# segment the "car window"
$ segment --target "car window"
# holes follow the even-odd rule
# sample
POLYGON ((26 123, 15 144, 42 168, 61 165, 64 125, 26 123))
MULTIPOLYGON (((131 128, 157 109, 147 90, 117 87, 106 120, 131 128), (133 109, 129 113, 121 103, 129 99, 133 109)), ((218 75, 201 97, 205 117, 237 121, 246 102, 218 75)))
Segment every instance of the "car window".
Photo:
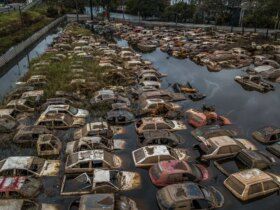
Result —
POLYGON ((52 151, 53 149, 53 147, 49 144, 41 144, 40 146, 40 150, 43 151, 52 151))
POLYGON ((222 146, 224 147, 220 147, 218 150, 218 153, 216 154, 227 154, 231 153, 230 148, 231 147, 226 146, 222 146))
POLYGON ((64 122, 62 121, 56 121, 58 120, 54 121, 54 126, 66 126, 64 122))
POLYGON ((144 126, 143 129, 144 130, 155 130, 155 124, 148 124, 144 126))
POLYGON ((208 209, 208 208, 212 206, 208 204, 210 203, 206 200, 204 199, 195 199, 192 201, 192 205, 193 209, 208 209))
POLYGON ((275 134, 271 135, 271 136, 270 140, 273 141, 277 140, 277 136, 278 135, 275 134))
POLYGON ((143 162, 144 164, 157 163, 158 161, 158 156, 153 156, 151 157, 147 157, 143 162))
POLYGON ((170 129, 170 126, 166 124, 162 123, 158 123, 157 125, 157 129, 170 129))
POLYGON ((249 189, 248 194, 251 195, 262 192, 262 187, 260 183, 256 183, 258 184, 254 184, 249 187, 249 189))
POLYGON ((171 157, 172 156, 166 155, 161 155, 160 157, 160 161, 168 160, 175 159, 171 157))
POLYGON ((243 192, 245 188, 245 185, 239 181, 239 180, 234 177, 231 177, 226 180, 226 184, 230 187, 236 192, 240 195, 242 195, 243 192))
POLYGON ((270 190, 277 189, 278 187, 278 186, 275 182, 271 181, 267 181, 263 183, 263 186, 265 191, 270 190))
POLYGON ((157 108, 157 104, 151 104, 149 107, 149 109, 152 109, 157 108))
POLYGON ((232 153, 236 153, 240 151, 240 147, 236 145, 232 145, 230 148, 232 153))

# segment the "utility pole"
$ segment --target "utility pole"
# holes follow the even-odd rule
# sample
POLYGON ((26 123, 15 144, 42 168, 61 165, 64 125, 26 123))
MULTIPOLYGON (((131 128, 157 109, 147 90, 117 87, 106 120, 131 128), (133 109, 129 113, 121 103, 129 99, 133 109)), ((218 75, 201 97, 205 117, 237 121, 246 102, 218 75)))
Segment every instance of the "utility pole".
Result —
POLYGON ((91 20, 93 20, 93 4, 92 0, 90 0, 90 10, 91 20))
POLYGON ((124 7, 124 0, 122 0, 122 8, 123 20, 125 20, 124 7))
POLYGON ((78 4, 77 0, 75 0, 76 8, 76 19, 78 23, 79 21, 78 8, 78 4))

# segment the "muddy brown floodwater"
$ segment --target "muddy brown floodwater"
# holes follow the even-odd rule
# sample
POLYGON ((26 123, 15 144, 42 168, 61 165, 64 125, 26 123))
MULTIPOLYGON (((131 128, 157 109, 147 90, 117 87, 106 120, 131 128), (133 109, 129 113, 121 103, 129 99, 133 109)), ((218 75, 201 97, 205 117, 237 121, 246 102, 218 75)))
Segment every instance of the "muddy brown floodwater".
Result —
MULTIPOLYGON (((234 76, 242 74, 242 70, 224 70, 218 73, 211 73, 204 67, 199 66, 188 59, 180 60, 170 57, 158 49, 152 53, 143 54, 143 59, 150 60, 159 71, 169 75, 162 80, 162 87, 171 89, 170 84, 175 82, 184 83, 189 82, 207 96, 204 100, 197 102, 188 101, 180 102, 185 109, 192 108, 200 108, 203 104, 214 105, 218 113, 228 117, 241 129, 244 137, 252 141, 260 149, 265 150, 264 146, 253 140, 251 136, 252 131, 266 125, 273 125, 280 126, 280 114, 279 110, 280 104, 280 84, 275 84, 275 91, 264 94, 246 91, 238 84, 234 80, 234 76)), ((141 174, 141 179, 142 183, 140 188, 122 194, 128 196, 136 201, 140 209, 147 210, 158 210, 156 198, 157 189, 151 182, 146 169, 135 168, 131 155, 131 151, 137 148, 136 142, 137 138, 133 124, 125 127, 126 133, 115 137, 127 139, 126 149, 121 151, 117 151, 116 154, 120 155, 123 161, 122 169, 138 172, 141 174)), ((209 168, 211 174, 209 179, 202 184, 215 186, 222 192, 225 198, 225 203, 221 210, 280 210, 280 197, 276 193, 267 197, 249 202, 243 203, 237 200, 223 185, 225 176, 214 167, 212 163, 209 168)), ((48 178, 43 178, 44 186, 44 192, 35 200, 42 202, 61 204, 64 209, 68 209, 69 204, 79 197, 60 196, 60 186, 63 174, 63 169, 58 177, 48 178)), ((5 148, 1 147, 1 159, 13 155, 36 155, 36 151, 33 149, 22 148, 7 144, 5 148)), ((187 148, 194 158, 199 154, 191 148, 193 145, 198 143, 190 133, 192 129, 189 125, 187 130, 176 132, 185 139, 185 143, 181 147, 187 148)), ((26 72, 25 71, 17 75, 16 70, 11 69, 10 76, 8 71, 6 78, 0 78, 2 95, 16 80, 26 72), (13 79, 7 80, 8 76, 13 79)), ((66 132, 57 132, 58 137, 65 142, 71 140, 73 131, 66 132)), ((123 40, 116 40, 120 46, 127 46, 127 42, 123 40)), ((276 165, 271 171, 280 173, 279 165, 276 165)), ((61 160, 65 163, 66 157, 62 155, 61 160)))

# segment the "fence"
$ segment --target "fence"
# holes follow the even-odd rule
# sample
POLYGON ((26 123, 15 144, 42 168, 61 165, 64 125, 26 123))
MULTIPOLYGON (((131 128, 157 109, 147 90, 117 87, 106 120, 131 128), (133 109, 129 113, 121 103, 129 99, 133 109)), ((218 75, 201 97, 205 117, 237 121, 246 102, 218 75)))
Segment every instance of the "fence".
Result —
POLYGON ((24 41, 15 46, 10 50, 3 54, 0 58, 0 68, 19 55, 27 48, 33 44, 37 41, 44 35, 47 33, 53 28, 59 24, 66 20, 66 15, 55 20, 48 25, 43 28, 24 41))

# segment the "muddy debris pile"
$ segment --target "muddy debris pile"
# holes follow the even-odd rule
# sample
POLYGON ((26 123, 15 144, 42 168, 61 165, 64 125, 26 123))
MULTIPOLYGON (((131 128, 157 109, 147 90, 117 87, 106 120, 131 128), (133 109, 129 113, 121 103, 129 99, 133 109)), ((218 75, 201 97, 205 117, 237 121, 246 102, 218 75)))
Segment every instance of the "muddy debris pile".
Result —
MULTIPOLYGON (((0 135, 8 135, 9 141, 0 145, 4 151, 8 147, 19 148, 8 156, 1 154, 0 169, 0 208, 11 209, 38 208, 43 206, 48 209, 106 209, 133 210, 142 209, 142 202, 129 196, 138 193, 145 182, 160 188, 154 196, 160 209, 165 210, 179 206, 185 210, 219 208, 228 202, 222 190, 205 182, 210 179, 211 173, 209 165, 212 161, 217 168, 227 175, 224 185, 234 196, 243 201, 253 200, 280 190, 279 175, 266 170, 275 166, 275 159, 257 148, 255 144, 242 137, 240 130, 233 125, 230 119, 217 113, 214 106, 204 105, 201 109, 193 108, 187 109, 180 103, 187 100, 192 107, 193 101, 202 100, 205 96, 189 83, 185 85, 175 83, 171 88, 163 89, 161 83, 166 74, 159 72, 149 61, 145 61, 139 54, 129 47, 120 47, 107 35, 114 31, 116 35, 128 40, 132 45, 144 52, 150 52, 159 47, 173 56, 182 58, 191 57, 198 62, 210 62, 223 68, 237 68, 250 65, 255 60, 247 50, 231 47, 238 41, 238 37, 220 32, 211 34, 200 29, 185 31, 157 27, 150 29, 119 24, 97 22, 93 33, 82 25, 75 23, 68 24, 45 54, 32 62, 29 72, 17 84, 17 88, 6 97, 0 111, 0 135), (191 132, 199 144, 183 148, 182 144, 188 140, 181 137, 180 132, 187 132, 187 123, 196 129, 191 132), (238 161, 245 166, 229 172, 223 168, 224 160, 234 162, 238 161), (40 197, 48 197, 52 202, 63 200, 67 205, 63 206, 44 202, 40 197), (149 169, 142 172, 149 174, 151 180, 146 180, 137 168, 149 169), (127 133, 135 133, 135 138, 125 138, 127 133), (23 154, 26 148, 31 151, 29 155, 23 154), (200 155, 197 159, 192 153, 197 151, 200 155), (131 142, 134 148, 126 148, 131 142), (53 183, 48 183, 51 178, 53 183)), ((279 156, 280 129, 276 127, 266 127, 253 133, 254 138, 263 143, 274 143, 267 148, 271 153, 279 156)), ((259 58, 256 67, 269 64, 276 69, 265 68, 274 73, 279 66, 271 59, 262 62, 259 58)), ((250 69, 250 76, 259 76, 260 70, 250 69)), ((259 51, 263 48, 257 47, 259 51)))

